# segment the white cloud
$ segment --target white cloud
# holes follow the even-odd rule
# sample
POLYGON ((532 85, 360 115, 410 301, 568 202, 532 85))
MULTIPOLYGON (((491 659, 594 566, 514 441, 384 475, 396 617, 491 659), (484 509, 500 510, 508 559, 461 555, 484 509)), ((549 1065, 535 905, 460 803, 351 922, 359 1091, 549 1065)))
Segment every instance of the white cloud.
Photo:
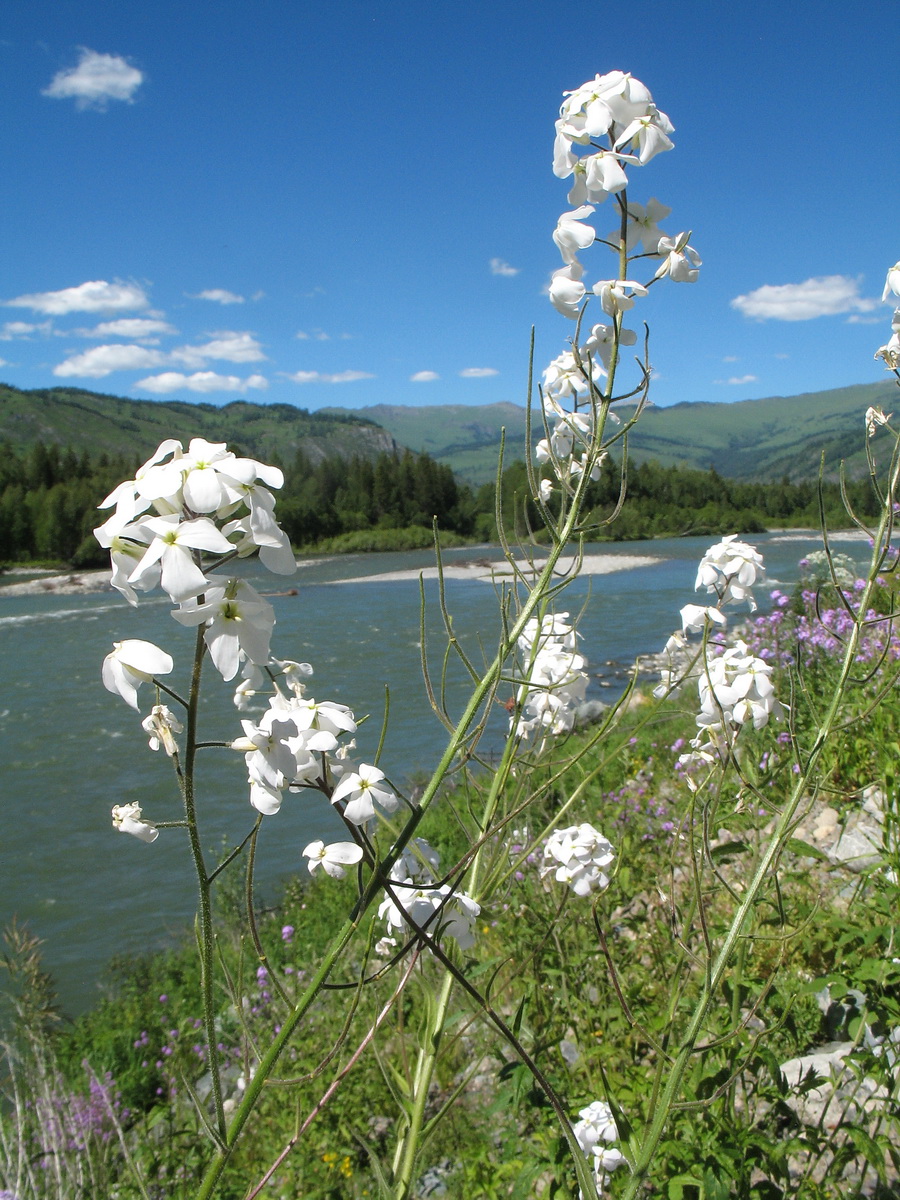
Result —
POLYGON ((437 380, 440 378, 436 372, 428 370, 422 370, 410 376, 410 382, 429 382, 437 380))
POLYGON ((758 381, 758 376, 751 374, 747 374, 740 377, 731 377, 726 380, 713 380, 714 384, 721 385, 743 385, 758 381))
POLYGON ((880 324, 883 318, 882 316, 862 316, 858 314, 852 314, 847 318, 846 323, 851 324, 874 325, 880 324))
POLYGON ((473 367, 464 369, 459 372, 460 377, 465 378, 483 378, 492 376, 496 376, 499 372, 493 368, 484 367, 484 368, 473 367))
POLYGON ((375 378, 373 374, 363 371, 347 370, 342 372, 333 374, 321 373, 317 371, 300 371, 293 373, 282 373, 287 378, 294 382, 301 384, 314 383, 322 383, 333 384, 346 383, 375 378))
MULTIPOLYGON (((319 329, 310 332, 299 330, 295 336, 299 340, 308 340, 311 338, 315 340, 324 341, 330 340, 330 334, 319 329)), ((342 334, 341 336, 342 340, 348 340, 350 335, 342 334)))
POLYGON ((29 308, 34 311, 55 315, 62 315, 74 312, 113 312, 147 308, 149 301, 142 287, 136 284, 111 283, 100 280, 86 282, 80 285, 56 291, 23 295, 5 302, 5 306, 29 308))
POLYGON ((0 331, 0 340, 5 341, 20 339, 27 339, 34 334, 49 335, 52 328, 51 321, 35 324, 14 321, 5 323, 0 331))
POLYGON ((238 376, 227 376, 208 371, 199 371, 189 375, 178 372, 164 372, 158 375, 148 377, 134 384, 133 389, 138 389, 158 394, 166 394, 180 390, 186 390, 202 393, 210 393, 218 391, 236 392, 251 389, 266 389, 269 383, 263 375, 255 374, 242 381, 238 376))
POLYGON ((65 99, 74 98, 79 109, 91 108, 102 111, 106 109, 108 100, 117 100, 132 103, 134 93, 143 81, 144 77, 141 71, 130 65, 122 56, 99 53, 83 47, 77 67, 59 71, 42 94, 49 97, 65 99))
POLYGON ((516 276, 519 272, 519 268, 515 268, 500 258, 495 257, 490 260, 489 266, 492 274, 502 276, 516 276))
POLYGON ((111 344, 95 347, 83 353, 69 357, 52 370, 57 377, 81 377, 102 378, 115 371, 131 369, 143 369, 163 365, 168 359, 162 352, 135 345, 117 345, 111 344))
POLYGON ((760 320, 772 319, 790 321, 800 321, 849 312, 867 312, 877 307, 877 300, 859 296, 859 280, 847 276, 833 275, 811 278, 799 284, 765 285, 745 295, 740 295, 729 302, 731 306, 748 317, 760 320))
POLYGON ((119 337, 139 339, 150 338, 156 335, 173 334, 178 332, 175 328, 163 320, 144 318, 121 318, 116 320, 101 323, 92 329, 81 329, 68 331, 60 336, 70 336, 74 335, 91 338, 106 337, 119 337))
MULTIPOLYGON (((195 299, 201 299, 218 303, 222 305, 240 304, 245 302, 245 298, 240 295, 224 289, 216 288, 203 290, 198 294, 188 297, 195 299)), ((258 296, 263 295, 260 292, 258 296)))
POLYGON ((209 335, 213 340, 198 346, 183 346, 172 351, 170 361, 191 367, 204 365, 206 359, 215 359, 236 362, 264 361, 266 357, 259 343, 250 332, 221 331, 209 335))
POLYGON ((734 363, 738 361, 738 357, 733 355, 723 356, 722 362, 727 363, 734 363))
POLYGON ((8 361, 4 359, 0 358, 0 367, 4 366, 9 365, 8 361))

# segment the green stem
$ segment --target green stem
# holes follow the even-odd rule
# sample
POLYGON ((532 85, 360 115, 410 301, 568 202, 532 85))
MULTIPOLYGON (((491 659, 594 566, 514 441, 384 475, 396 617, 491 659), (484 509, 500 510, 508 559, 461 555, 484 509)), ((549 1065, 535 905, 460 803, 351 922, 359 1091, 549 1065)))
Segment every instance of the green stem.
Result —
POLYGON ((213 994, 214 970, 214 940, 209 877, 206 868, 199 832, 195 802, 194 773, 197 742, 197 723, 202 665, 205 648, 203 628, 198 627, 188 705, 182 788, 184 807, 188 829, 191 852, 197 877, 199 897, 199 946, 201 965, 201 983, 204 1026, 217 1130, 220 1138, 225 1141, 226 1125, 222 1094, 215 1022, 216 1017, 213 994))
POLYGON ((439 997, 428 1022, 424 1043, 420 1049, 415 1071, 413 1089, 413 1105, 407 1129, 397 1147, 394 1163, 394 1200, 407 1200, 412 1183, 421 1132, 424 1124, 426 1104, 437 1061, 445 1021, 453 987, 453 976, 447 972, 444 977, 439 997))

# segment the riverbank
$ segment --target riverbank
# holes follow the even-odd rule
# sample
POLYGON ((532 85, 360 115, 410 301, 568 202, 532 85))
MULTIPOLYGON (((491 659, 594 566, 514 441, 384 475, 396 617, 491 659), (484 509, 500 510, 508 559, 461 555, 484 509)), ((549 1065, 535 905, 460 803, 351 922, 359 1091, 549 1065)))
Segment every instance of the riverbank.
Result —
MULTIPOLYGON (((108 569, 61 574, 43 573, 37 577, 16 583, 0 582, 0 597, 55 594, 70 595, 111 592, 108 569)), ((652 565, 661 561, 661 556, 643 555, 617 555, 601 553, 584 556, 579 573, 586 576, 602 575, 652 565)), ((469 561, 445 566, 442 573, 445 579, 475 579, 487 582, 512 577, 512 571, 504 559, 494 563, 484 557, 469 561)), ((427 579, 438 578, 439 572, 437 566, 420 569, 408 569, 360 575, 330 582, 344 584, 396 582, 417 579, 421 576, 427 579)), ((298 569, 319 565, 323 559, 298 560, 298 569)), ((574 564, 574 559, 561 561, 559 575, 565 574, 574 564)), ((547 560, 535 560, 531 567, 539 571, 547 560)), ((522 562, 522 570, 530 570, 529 564, 522 562)))

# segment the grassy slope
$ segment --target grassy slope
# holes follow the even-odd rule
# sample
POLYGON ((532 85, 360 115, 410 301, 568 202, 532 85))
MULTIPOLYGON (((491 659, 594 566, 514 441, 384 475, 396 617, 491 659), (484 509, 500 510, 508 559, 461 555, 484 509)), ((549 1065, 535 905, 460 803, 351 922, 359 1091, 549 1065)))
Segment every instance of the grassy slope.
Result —
MULTIPOLYGON (((301 447, 316 460, 327 454, 372 454, 396 444, 429 453, 474 485, 494 479, 502 427, 507 429, 506 461, 525 457, 524 408, 508 403, 480 406, 452 405, 417 407, 381 404, 360 410, 325 409, 312 413, 286 405, 262 405, 240 400, 222 407, 196 402, 131 400, 70 388, 26 392, 0 385, 0 438, 20 447, 41 439, 84 449, 147 454, 165 437, 203 436, 212 441, 225 440, 262 459, 288 459, 301 447)), ((647 410, 629 442, 629 452, 635 460, 716 470, 724 476, 739 479, 807 478, 817 474, 820 452, 825 451, 827 476, 835 478, 841 457, 850 450, 846 468, 852 476, 866 473, 862 439, 863 416, 868 405, 896 406, 895 384, 887 381, 791 397, 776 397, 725 404, 686 404, 647 410)), ((543 434, 539 424, 533 436, 543 434)))
MULTIPOLYGON (((787 473, 794 480, 817 474, 820 451, 825 450, 829 476, 836 476, 840 457, 852 448, 846 464, 851 474, 860 475, 867 471, 862 443, 863 416, 868 405, 881 405, 889 411, 896 403, 897 387, 890 380, 792 397, 776 397, 725 404, 686 403, 666 408, 649 408, 629 441, 629 452, 636 461, 654 459, 665 465, 681 465, 705 470, 713 466, 723 475, 735 479, 780 478, 787 473)), ((507 425, 507 459, 520 457, 524 448, 524 409, 511 403, 476 407, 456 405, 415 408, 391 405, 372 406, 358 411, 387 428, 399 443, 427 451, 471 482, 482 483, 494 476, 501 425, 507 425)))
POLYGON ((238 400, 223 407, 200 403, 130 400, 69 387, 27 392, 0 384, 0 439, 19 449, 41 441, 93 452, 130 453, 146 457, 163 439, 174 437, 186 443, 191 437, 201 436, 212 442, 227 441, 249 454, 270 462, 275 456, 285 462, 301 447, 314 461, 330 454, 374 456, 378 451, 391 449, 393 442, 390 434, 358 415, 323 416, 285 405, 260 405, 238 400))

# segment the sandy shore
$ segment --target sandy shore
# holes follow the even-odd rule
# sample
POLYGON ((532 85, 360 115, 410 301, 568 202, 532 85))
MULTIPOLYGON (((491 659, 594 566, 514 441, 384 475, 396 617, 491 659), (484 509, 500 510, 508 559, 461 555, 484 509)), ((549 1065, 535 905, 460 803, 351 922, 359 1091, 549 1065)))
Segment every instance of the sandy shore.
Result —
POLYGON ((0 597, 48 594, 72 595, 112 591, 109 585, 110 571, 102 570, 61 574, 43 573, 38 577, 24 582, 5 584, 0 576, 0 597))
MULTIPOLYGON (((0 597, 49 594, 69 595, 110 592, 108 570, 73 572, 66 574, 41 573, 36 577, 20 583, 4 583, 4 578, 20 573, 32 573, 24 569, 15 569, 0 577, 0 597)), ((664 560, 658 556, 597 554, 584 557, 581 575, 601 575, 650 565, 664 560)), ((493 563, 485 559, 478 559, 464 564, 444 566, 444 579, 475 579, 486 582, 511 578, 510 568, 504 560, 493 563)), ((427 579, 437 578, 439 572, 435 566, 422 569, 408 569, 330 581, 334 584, 417 580, 421 574, 427 579)), ((298 565, 302 577, 302 569, 325 560, 301 560, 298 565)), ((562 560, 559 567, 560 575, 572 564, 572 559, 562 560)), ((547 560, 536 560, 535 565, 539 571, 547 560)), ((285 583, 290 585, 297 577, 285 577, 285 583)))
MULTIPOLYGON (((661 556, 596 554, 584 557, 580 571, 581 575, 600 575, 647 566, 663 561, 661 556)), ((481 559, 458 565, 445 565, 443 572, 445 580, 474 579, 489 583, 496 580, 511 579, 512 571, 504 560, 493 562, 481 559)), ((333 581, 334 584, 375 582, 389 582, 415 580, 422 576, 426 579, 436 579, 439 573, 436 566, 422 569, 400 570, 333 581)), ((572 565, 573 559, 561 559, 557 571, 561 575, 572 565)), ((546 559, 535 560, 534 567, 539 571, 544 566, 546 559)))

